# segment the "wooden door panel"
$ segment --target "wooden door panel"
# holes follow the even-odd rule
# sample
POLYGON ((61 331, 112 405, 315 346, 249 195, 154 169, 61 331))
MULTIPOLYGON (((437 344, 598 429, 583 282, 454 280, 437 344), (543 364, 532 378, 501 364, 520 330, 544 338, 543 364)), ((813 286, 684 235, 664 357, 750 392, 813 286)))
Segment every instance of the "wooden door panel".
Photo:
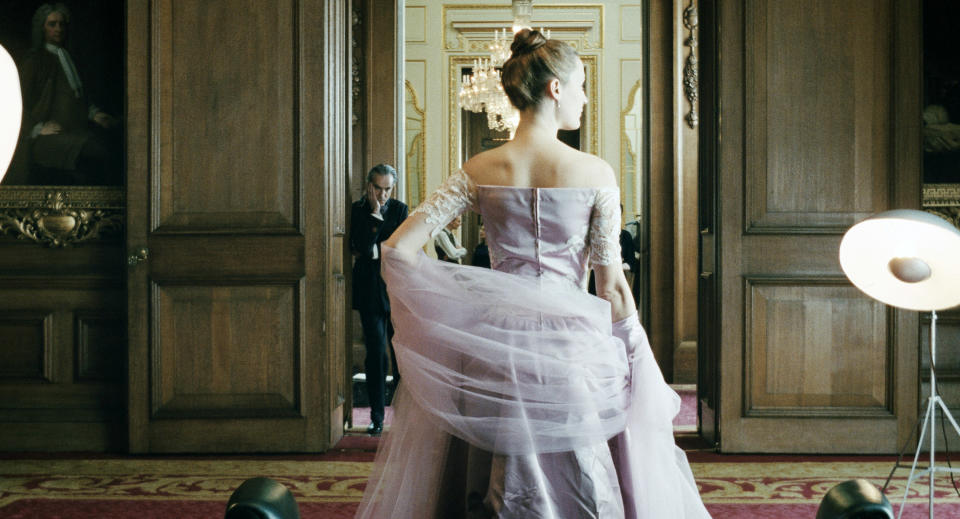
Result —
POLYGON ((717 104, 713 118, 715 155, 706 167, 716 167, 717 230, 719 313, 714 328, 719 339, 719 430, 721 451, 736 452, 894 453, 906 439, 916 415, 917 314, 897 311, 869 298, 851 285, 841 270, 838 257, 840 239, 849 226, 872 213, 895 207, 915 207, 919 201, 919 70, 917 66, 920 32, 917 1, 880 0, 777 2, 740 0, 715 4, 718 27, 715 52, 717 104))
POLYGON ((194 235, 153 234, 151 238, 148 269, 151 279, 162 281, 190 279, 196 280, 223 279, 298 279, 303 276, 306 260, 305 241, 302 236, 278 234, 266 235, 228 235, 205 232, 194 235), (269 256, 263 256, 264 251, 269 251, 269 256))
POLYGON ((77 389, 73 384, 89 383, 91 387, 104 383, 112 387, 121 378, 125 342, 124 323, 115 302, 123 298, 121 291, 115 287, 100 286, 74 287, 56 286, 54 280, 48 280, 48 288, 0 289, 0 360, 0 381, 15 384, 33 385, 39 391, 32 398, 35 402, 41 402, 43 393, 68 393, 77 389))
POLYGON ((329 109, 346 104, 347 4, 314 0, 264 2, 257 0, 162 0, 128 2, 128 32, 154 35, 147 45, 132 37, 128 57, 131 125, 129 131, 128 245, 132 260, 128 278, 130 449, 136 452, 315 451, 330 447, 343 432, 329 423, 342 405, 328 382, 341 379, 347 366, 328 362, 343 345, 343 327, 325 324, 342 322, 344 309, 327 299, 342 293, 341 262, 329 259, 343 257, 343 218, 345 191, 340 177, 346 177, 346 136, 327 128, 347 128, 346 111, 329 109), (139 249, 146 248, 145 261, 135 260, 139 249), (341 140, 325 139, 335 132, 341 140))
POLYGON ((154 340, 153 361, 155 376, 153 418, 255 417, 270 416, 302 416, 299 376, 301 368, 299 321, 300 283, 285 286, 240 285, 212 286, 154 284, 156 299, 153 328, 158 332, 154 340))
POLYGON ((166 0, 157 2, 153 59, 157 78, 155 126, 159 135, 158 168, 159 178, 157 231, 210 229, 257 232, 273 229, 298 230, 300 170, 298 136, 302 131, 297 117, 300 85, 296 67, 300 43, 293 1, 223 0, 177 2, 166 0))
POLYGON ((75 318, 76 336, 75 371, 76 380, 88 383, 93 382, 123 383, 126 366, 126 322, 118 312, 101 313, 90 311, 78 311, 75 318))
POLYGON ((891 173, 891 91, 895 71, 891 68, 892 3, 873 0, 780 2, 748 0, 745 11, 745 143, 747 232, 841 232, 858 220, 886 207, 889 196, 887 180, 891 173))
POLYGON ((8 286, 0 289, 0 421, 0 444, 13 451, 59 451, 68 450, 99 451, 116 450, 122 443, 123 396, 122 378, 126 347, 122 309, 116 305, 124 296, 115 283, 51 277, 34 277, 28 283, 6 279, 8 286))
POLYGON ((842 236, 838 234, 806 234, 804 229, 793 229, 790 233, 784 232, 776 234, 744 234, 742 240, 746 246, 740 252, 739 260, 743 271, 755 275, 781 276, 785 273, 811 275, 827 275, 836 277, 840 270, 838 251, 842 236))
POLYGON ((863 298, 859 291, 847 285, 846 280, 805 279, 747 278, 747 301, 745 311, 747 322, 745 385, 744 415, 748 417, 775 416, 813 417, 834 416, 890 416, 892 412, 893 377, 890 369, 887 309, 882 303, 863 298))
POLYGON ((53 317, 52 312, 42 310, 22 311, 6 311, 0 318, 0 358, 5 359, 0 371, 0 381, 37 382, 35 383, 53 382, 52 367, 52 327, 53 317))
POLYGON ((0 380, 7 381, 11 380, 39 382, 52 382, 51 365, 51 355, 53 314, 40 310, 32 312, 7 312, 0 319, 0 356, 3 360, 3 366, 0 370, 0 380))

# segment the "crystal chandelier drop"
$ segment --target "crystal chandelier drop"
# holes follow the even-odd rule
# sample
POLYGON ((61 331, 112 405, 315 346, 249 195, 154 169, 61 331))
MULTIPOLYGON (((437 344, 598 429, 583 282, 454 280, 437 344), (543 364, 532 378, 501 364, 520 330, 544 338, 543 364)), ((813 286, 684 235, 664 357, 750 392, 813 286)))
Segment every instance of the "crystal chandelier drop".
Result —
MULTIPOLYGON (((458 94, 459 107, 477 113, 486 111, 488 126, 492 130, 509 132, 511 139, 519 122, 519 113, 510 102, 503 89, 502 85, 500 68, 509 57, 511 52, 512 34, 508 37, 507 30, 495 30, 493 41, 487 46, 491 57, 482 59, 474 60, 471 74, 462 77, 458 94)), ((532 0, 512 0, 513 34, 524 28, 531 28, 532 0)))

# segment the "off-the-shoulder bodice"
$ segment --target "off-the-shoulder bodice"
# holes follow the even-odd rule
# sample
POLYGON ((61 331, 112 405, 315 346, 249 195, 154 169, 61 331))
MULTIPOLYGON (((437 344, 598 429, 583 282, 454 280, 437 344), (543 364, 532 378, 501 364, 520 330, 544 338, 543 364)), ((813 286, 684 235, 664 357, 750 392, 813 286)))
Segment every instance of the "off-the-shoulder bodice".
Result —
POLYGON ((492 268, 522 275, 556 279, 585 288, 590 264, 605 265, 620 261, 619 239, 620 225, 619 191, 615 188, 579 187, 552 187, 544 188, 477 185, 463 171, 459 171, 413 212, 425 212, 428 221, 438 230, 463 210, 470 208, 482 215, 492 268))

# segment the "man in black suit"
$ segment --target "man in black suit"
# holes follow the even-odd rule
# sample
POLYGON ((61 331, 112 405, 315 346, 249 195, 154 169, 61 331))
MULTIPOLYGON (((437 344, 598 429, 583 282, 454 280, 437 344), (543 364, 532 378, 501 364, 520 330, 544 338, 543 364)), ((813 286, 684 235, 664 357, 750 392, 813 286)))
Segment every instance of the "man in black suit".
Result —
POLYGON ((387 360, 386 348, 390 347, 394 376, 398 374, 395 358, 390 341, 394 332, 390 320, 390 306, 385 283, 380 275, 381 257, 380 244, 389 237, 408 216, 408 207, 403 203, 390 197, 396 182, 397 172, 391 165, 379 164, 368 171, 364 197, 352 204, 350 240, 351 250, 355 259, 353 267, 353 308, 360 313, 366 352, 365 366, 366 384, 371 410, 371 422, 368 433, 381 434, 384 415, 387 360))

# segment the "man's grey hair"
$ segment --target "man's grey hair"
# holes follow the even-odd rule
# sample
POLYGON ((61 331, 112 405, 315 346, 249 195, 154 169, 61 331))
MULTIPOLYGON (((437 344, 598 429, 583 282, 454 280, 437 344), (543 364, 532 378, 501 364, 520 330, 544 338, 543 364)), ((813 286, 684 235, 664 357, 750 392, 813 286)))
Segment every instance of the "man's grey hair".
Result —
POLYGON ((395 183, 397 182, 397 172, 395 168, 388 164, 382 163, 373 167, 368 173, 366 179, 367 183, 372 183, 374 180, 374 176, 391 175, 395 183))
POLYGON ((69 24, 71 17, 69 8, 64 4, 59 2, 54 4, 46 3, 41 5, 35 12, 32 21, 32 42, 33 48, 38 49, 42 47, 45 43, 44 36, 44 25, 46 20, 49 15, 55 12, 59 12, 63 15, 65 23, 69 24))

